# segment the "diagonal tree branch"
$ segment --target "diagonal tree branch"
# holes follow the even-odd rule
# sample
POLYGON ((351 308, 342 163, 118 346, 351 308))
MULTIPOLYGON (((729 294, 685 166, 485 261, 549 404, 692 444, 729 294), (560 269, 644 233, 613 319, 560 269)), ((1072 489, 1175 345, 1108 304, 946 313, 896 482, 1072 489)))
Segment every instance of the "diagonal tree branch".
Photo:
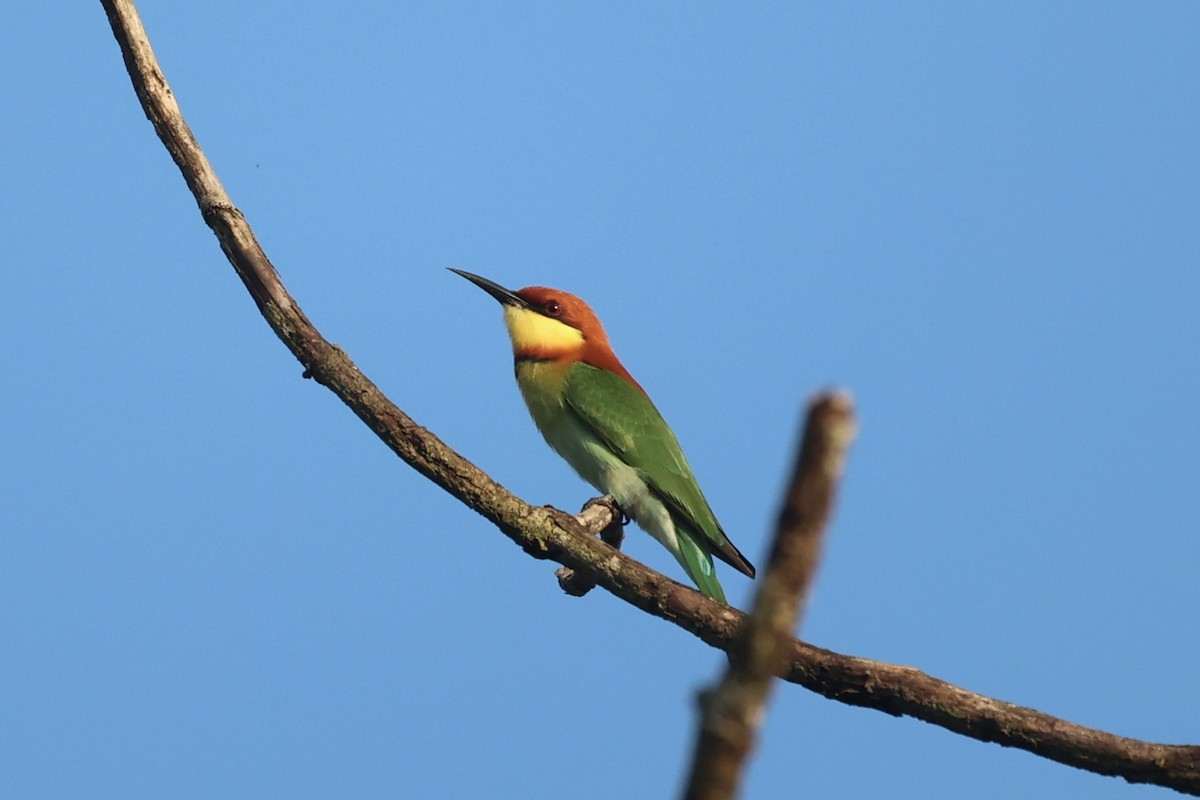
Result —
MULTIPOLYGON (((331 390, 409 465, 489 520, 530 555, 562 564, 635 607, 678 625, 712 646, 728 651, 744 615, 654 572, 591 535, 574 517, 556 509, 533 507, 519 499, 393 405, 341 350, 324 339, 289 295, 239 210, 234 206, 189 129, 153 53, 132 0, 101 0, 143 109, 180 170, 205 220, 270 326, 314 379, 331 390)), ((1200 747, 1151 744, 1079 726, 1042 713, 971 693, 909 668, 840 655, 792 639, 782 678, 841 702, 914 717, 974 738, 1019 748, 1071 766, 1132 781, 1157 784, 1200 796, 1200 747)))

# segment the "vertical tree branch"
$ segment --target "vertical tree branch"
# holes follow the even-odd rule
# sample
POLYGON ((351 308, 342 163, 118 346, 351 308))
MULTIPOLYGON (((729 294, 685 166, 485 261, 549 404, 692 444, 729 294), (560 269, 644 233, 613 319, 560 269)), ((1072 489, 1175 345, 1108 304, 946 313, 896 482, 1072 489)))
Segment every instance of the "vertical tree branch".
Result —
POLYGON ((688 800, 725 800, 734 796, 744 764, 764 715, 772 680, 792 646, 792 638, 806 593, 813 577, 847 450, 855 432, 851 397, 841 392, 820 395, 810 403, 797 461, 781 509, 772 551, 750 615, 745 619, 729 651, 731 662, 721 683, 703 698, 697 741, 685 795, 688 800))

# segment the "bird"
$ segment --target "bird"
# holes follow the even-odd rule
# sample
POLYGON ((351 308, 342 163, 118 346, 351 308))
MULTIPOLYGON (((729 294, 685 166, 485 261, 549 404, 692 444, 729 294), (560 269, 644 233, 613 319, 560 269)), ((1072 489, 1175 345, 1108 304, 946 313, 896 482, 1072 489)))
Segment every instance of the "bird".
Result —
POLYGON ((620 362, 598 317, 583 299, 564 291, 536 285, 512 291, 488 279, 460 269, 449 269, 482 289, 501 304, 513 351, 516 380, 532 419, 548 444, 588 483, 614 499, 621 510, 669 551, 704 595, 728 604, 714 568, 713 555, 752 579, 756 569, 729 540, 699 486, 675 436, 645 391, 620 362))

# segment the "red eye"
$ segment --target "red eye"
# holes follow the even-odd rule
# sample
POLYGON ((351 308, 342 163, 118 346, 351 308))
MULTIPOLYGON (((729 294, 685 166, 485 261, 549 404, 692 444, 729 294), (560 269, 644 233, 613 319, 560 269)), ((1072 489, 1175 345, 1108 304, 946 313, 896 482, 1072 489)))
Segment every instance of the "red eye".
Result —
POLYGON ((556 317, 560 315, 562 311, 560 304, 554 300, 550 300, 544 304, 543 309, 546 315, 553 317, 556 317))

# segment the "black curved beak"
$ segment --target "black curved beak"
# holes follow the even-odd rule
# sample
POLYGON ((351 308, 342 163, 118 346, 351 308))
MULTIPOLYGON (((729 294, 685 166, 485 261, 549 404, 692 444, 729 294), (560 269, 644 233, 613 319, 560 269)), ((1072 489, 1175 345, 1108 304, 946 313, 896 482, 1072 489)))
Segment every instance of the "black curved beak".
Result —
POLYGON ((470 281, 485 291, 503 305, 524 308, 529 307, 529 303, 511 291, 490 280, 466 271, 454 268, 447 268, 452 272, 470 281))

